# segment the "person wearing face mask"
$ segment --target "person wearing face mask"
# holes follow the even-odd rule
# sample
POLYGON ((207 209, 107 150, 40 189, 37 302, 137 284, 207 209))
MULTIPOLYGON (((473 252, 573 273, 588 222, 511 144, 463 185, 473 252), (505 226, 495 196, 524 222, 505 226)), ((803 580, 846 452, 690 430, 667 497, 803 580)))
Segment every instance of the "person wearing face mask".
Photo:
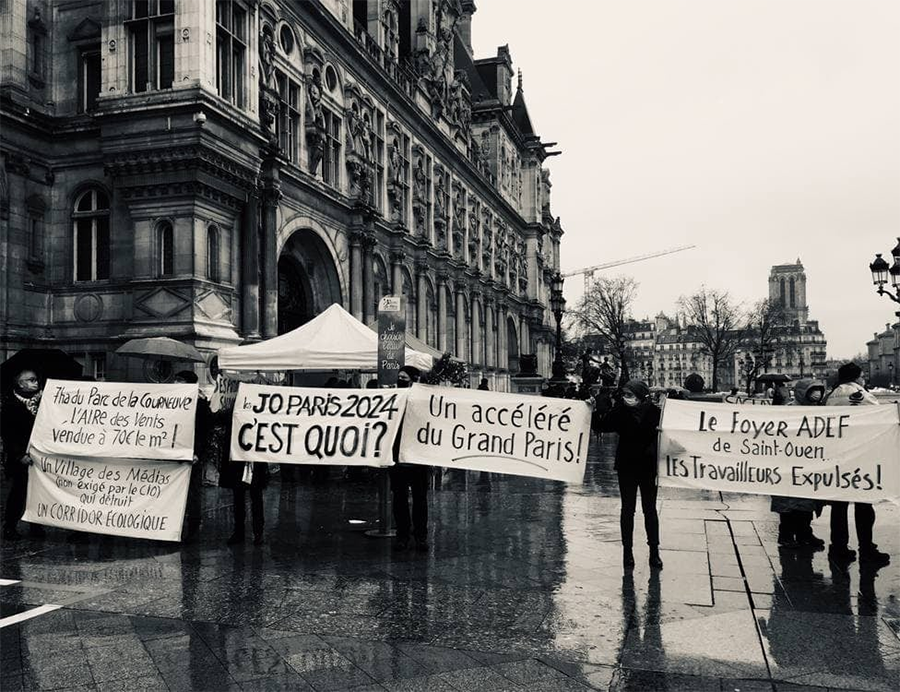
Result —
POLYGON ((657 488, 657 440, 661 411, 651 400, 649 387, 640 380, 631 380, 624 385, 616 403, 607 412, 595 411, 592 422, 595 432, 615 432, 618 436, 614 467, 617 472, 621 499, 620 525, 623 548, 623 565, 627 570, 635 565, 632 549, 634 522, 638 490, 640 492, 647 542, 650 550, 649 565, 660 570, 663 566, 659 551, 659 522, 656 508, 657 488))
MULTIPOLYGON (((17 530, 18 523, 25 511, 28 480, 28 467, 34 462, 28 452, 28 446, 42 394, 42 383, 36 371, 26 367, 15 376, 11 389, 3 399, 0 421, 0 431, 5 452, 5 472, 10 484, 10 488, 4 515, 2 536, 4 540, 17 540, 21 537, 17 530)), ((38 525, 31 525, 31 535, 40 536, 44 534, 43 528, 38 525)))
MULTIPOLYGON (((773 496, 771 502, 771 510, 779 514, 778 545, 782 548, 800 548, 812 550, 821 550, 824 546, 824 541, 813 534, 811 525, 813 513, 822 509, 813 499, 773 496)), ((824 398, 825 386, 823 382, 811 379, 801 379, 794 385, 794 401, 788 405, 811 406, 819 406, 824 398)), ((773 406, 778 397, 778 390, 773 401, 773 406)))
MULTIPOLYGON (((396 464, 390 468, 390 478, 393 497, 393 516, 397 534, 396 546, 399 550, 408 548, 411 532, 415 542, 416 551, 424 552, 428 550, 427 537, 427 519, 428 515, 427 494, 430 467, 416 464, 396 464), (410 516, 409 493, 412 497, 412 518, 410 516)), ((419 380, 421 372, 413 366, 405 366, 399 370, 397 388, 407 388, 419 380)), ((399 442, 402 432, 398 430, 394 450, 394 460, 398 459, 399 442)))

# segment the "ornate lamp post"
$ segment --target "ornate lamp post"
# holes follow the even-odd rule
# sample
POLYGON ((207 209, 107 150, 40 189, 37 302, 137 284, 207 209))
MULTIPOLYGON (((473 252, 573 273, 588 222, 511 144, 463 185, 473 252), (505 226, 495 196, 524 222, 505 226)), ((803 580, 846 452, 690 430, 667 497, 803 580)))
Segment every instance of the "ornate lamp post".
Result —
POLYGON ((550 307, 556 321, 555 356, 552 365, 552 375, 551 382, 555 384, 567 383, 566 370, 562 357, 561 323, 566 304, 565 298, 563 296, 563 286, 564 280, 559 271, 553 277, 551 286, 550 307))
MULTIPOLYGON (((900 238, 898 238, 898 242, 891 253, 894 260, 893 265, 889 265, 882 257, 881 253, 876 254, 876 258, 869 266, 872 275, 873 281, 879 295, 885 295, 895 302, 900 303, 900 238), (893 294, 890 290, 885 290, 884 286, 888 281, 888 278, 894 290, 893 294)), ((900 317, 900 311, 896 314, 900 317)))

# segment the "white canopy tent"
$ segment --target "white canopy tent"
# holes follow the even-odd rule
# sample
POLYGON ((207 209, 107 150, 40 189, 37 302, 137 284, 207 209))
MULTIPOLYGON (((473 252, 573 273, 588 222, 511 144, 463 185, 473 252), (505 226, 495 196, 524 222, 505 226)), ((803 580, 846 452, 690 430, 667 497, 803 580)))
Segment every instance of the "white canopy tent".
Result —
MULTIPOLYGON (((292 331, 262 342, 222 349, 218 354, 219 369, 230 371, 338 370, 359 370, 372 372, 377 371, 378 338, 376 333, 335 303, 309 322, 292 331)), ((433 364, 433 356, 406 347, 405 362, 422 370, 429 370, 433 364)))

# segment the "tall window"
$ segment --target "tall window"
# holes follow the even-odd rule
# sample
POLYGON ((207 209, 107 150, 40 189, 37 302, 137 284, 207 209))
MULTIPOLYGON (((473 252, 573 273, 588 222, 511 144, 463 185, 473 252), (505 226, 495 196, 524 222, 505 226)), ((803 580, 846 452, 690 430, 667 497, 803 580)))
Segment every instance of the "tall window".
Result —
POLYGON ((130 42, 132 88, 134 92, 144 92, 150 90, 171 88, 174 81, 174 0, 136 0, 131 5, 131 19, 125 22, 129 32, 130 42))
POLYGON ((340 185, 341 139, 341 120, 338 116, 327 109, 323 109, 325 120, 326 137, 323 166, 323 179, 326 184, 336 188, 340 185))
POLYGON ((99 45, 81 51, 79 55, 79 65, 78 86, 79 90, 78 113, 85 113, 93 111, 96 107, 96 103, 100 92, 101 68, 101 62, 99 45))
POLYGON ((409 220, 410 191, 410 166, 409 157, 410 139, 406 134, 394 139, 399 141, 399 145, 397 148, 399 155, 401 198, 400 220, 405 223, 409 220))
POLYGON ((207 278, 212 281, 220 282, 220 245, 219 230, 214 226, 209 226, 207 233, 207 278))
POLYGON ((796 307, 796 285, 795 278, 791 277, 789 280, 789 287, 790 307, 792 308, 796 307))
POLYGON ((285 156, 293 163, 298 163, 300 142, 299 133, 300 122, 299 101, 299 86, 282 73, 276 71, 276 79, 280 104, 276 127, 279 144, 285 156))
POLYGON ((73 272, 75 281, 88 281, 108 279, 110 270, 109 202, 106 193, 97 189, 88 189, 76 199, 73 215, 73 272))
POLYGON ((158 270, 159 276, 170 276, 174 274, 174 234, 172 225, 168 222, 164 222, 157 228, 158 266, 158 270))
POLYGON ((375 180, 372 189, 373 200, 372 201, 373 206, 380 212, 384 211, 385 167, 385 124, 384 115, 380 112, 376 111, 374 133, 374 146, 375 180))
POLYGON ((246 37, 247 12, 239 3, 228 0, 220 0, 216 2, 217 60, 217 90, 220 96, 239 108, 246 107, 245 70, 247 46, 246 37))

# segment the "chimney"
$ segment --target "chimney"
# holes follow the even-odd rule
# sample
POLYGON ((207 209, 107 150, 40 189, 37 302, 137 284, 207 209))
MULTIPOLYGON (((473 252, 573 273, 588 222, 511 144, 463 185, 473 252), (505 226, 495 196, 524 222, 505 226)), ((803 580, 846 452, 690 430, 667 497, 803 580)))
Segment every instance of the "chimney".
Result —
POLYGON ((457 25, 457 33, 462 43, 471 58, 473 56, 473 51, 471 37, 471 28, 472 16, 477 9, 473 0, 464 0, 460 3, 461 7, 461 13, 457 25))
POLYGON ((510 105, 512 101, 511 83, 513 75, 512 60, 508 44, 498 47, 497 52, 496 64, 497 76, 497 93, 498 99, 502 105, 510 105))

